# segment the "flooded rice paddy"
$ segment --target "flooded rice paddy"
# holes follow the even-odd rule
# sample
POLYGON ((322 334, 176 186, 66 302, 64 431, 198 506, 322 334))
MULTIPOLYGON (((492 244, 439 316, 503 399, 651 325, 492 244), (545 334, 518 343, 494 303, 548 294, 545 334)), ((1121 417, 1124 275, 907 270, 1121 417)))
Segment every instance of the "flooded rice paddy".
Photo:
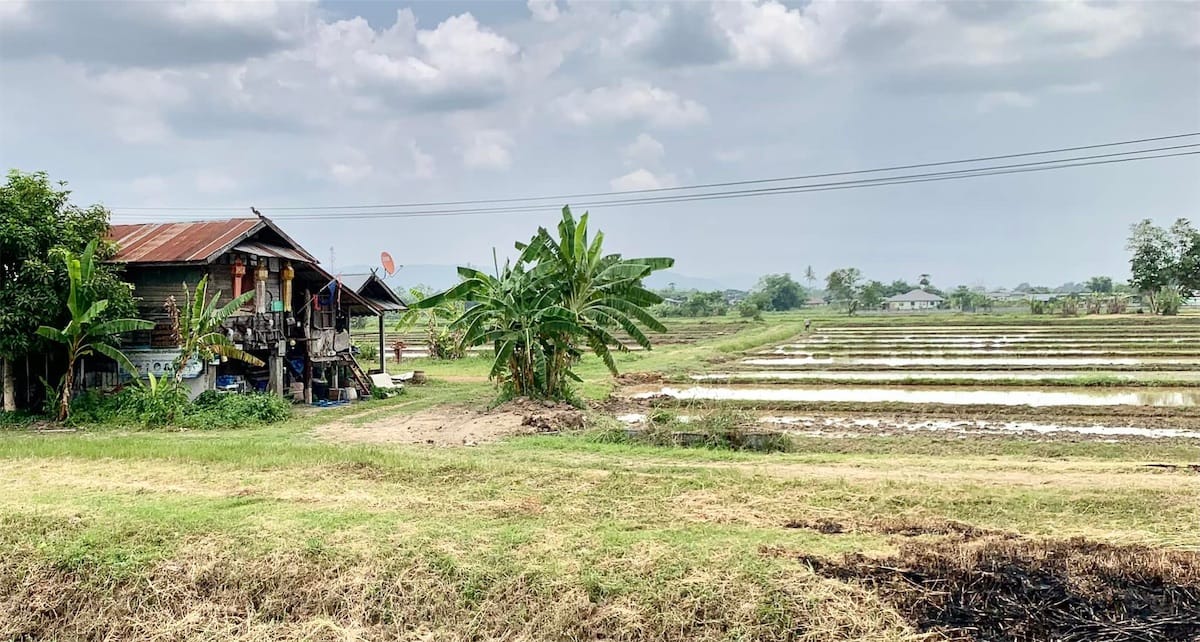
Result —
POLYGON ((1010 389, 913 388, 909 387, 870 388, 830 386, 820 387, 718 387, 694 386, 686 388, 665 387, 639 394, 644 398, 663 396, 684 400, 786 402, 879 403, 1025 406, 1037 407, 1054 406, 1099 406, 1132 405, 1178 407, 1200 406, 1200 391, 1190 390, 1134 389, 1123 390, 1103 389, 1056 390, 1052 391, 1022 388, 1010 389))
MULTIPOLYGON (((1072 425, 1061 423, 1030 421, 935 419, 898 419, 894 418, 829 416, 783 416, 769 415, 758 418, 756 422, 765 428, 803 436, 842 438, 926 432, 965 435, 1041 435, 1062 436, 1077 435, 1106 438, 1137 437, 1156 439, 1200 439, 1200 430, 1168 428, 1147 428, 1129 425, 1104 425, 1098 424, 1072 425)), ((631 426, 645 425, 647 417, 639 412, 617 416, 618 420, 631 426)), ((687 415, 676 417, 682 424, 690 423, 692 418, 687 415)))
MULTIPOLYGON (((889 382, 950 380, 987 382, 992 381, 1043 381, 1047 382, 1074 381, 1090 376, 1088 372, 1052 370, 1033 371, 927 370, 870 371, 790 370, 760 370, 697 374, 689 376, 693 381, 716 382, 795 382, 828 380, 833 381, 889 382)), ((1173 380, 1181 383, 1200 382, 1200 371, 1156 371, 1151 373, 1109 372, 1098 372, 1094 374, 1106 377, 1118 383, 1124 381, 1132 385, 1145 380, 1173 380)))
POLYGON ((979 434, 1042 434, 1064 432, 1095 437, 1149 437, 1200 438, 1200 322, 1129 325, 1129 320, 1095 324, 1053 320, 1038 325, 942 326, 919 320, 924 325, 820 329, 725 364, 718 370, 689 373, 691 384, 643 387, 630 391, 637 398, 671 399, 696 407, 782 408, 794 403, 799 411, 817 413, 811 417, 772 416, 762 419, 791 431, 852 434, 865 428, 979 434), (880 417, 882 412, 903 414, 906 418, 880 417), (1076 425, 1072 418, 1083 418, 1086 425, 1076 425))

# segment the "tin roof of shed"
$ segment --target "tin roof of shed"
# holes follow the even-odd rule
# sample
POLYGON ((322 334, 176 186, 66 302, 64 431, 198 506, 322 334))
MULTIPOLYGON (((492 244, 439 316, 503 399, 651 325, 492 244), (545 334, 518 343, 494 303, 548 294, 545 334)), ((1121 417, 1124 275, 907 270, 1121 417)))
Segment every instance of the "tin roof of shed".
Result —
POLYGON ((264 218, 237 218, 232 219, 121 225, 113 225, 110 229, 110 239, 117 243, 119 251, 112 261, 122 263, 185 264, 210 262, 239 243, 268 228, 306 260, 314 263, 318 262, 270 221, 264 218))

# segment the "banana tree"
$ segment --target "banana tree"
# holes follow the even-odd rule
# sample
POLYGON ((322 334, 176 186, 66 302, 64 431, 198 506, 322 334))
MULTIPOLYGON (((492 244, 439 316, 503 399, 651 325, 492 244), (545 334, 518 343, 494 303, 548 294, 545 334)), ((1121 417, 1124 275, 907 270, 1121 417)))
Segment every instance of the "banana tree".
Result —
MULTIPOLYGON (((603 254, 604 233, 599 231, 589 242, 588 213, 584 214, 576 221, 568 206, 563 208, 557 238, 541 227, 529 245, 517 244, 524 260, 537 263, 533 272, 558 285, 560 304, 572 314, 586 344, 603 362, 613 375, 618 373, 611 351, 626 352, 631 348, 611 331, 621 329, 638 345, 647 350, 653 347, 640 324, 655 332, 665 332, 667 328, 647 310, 663 299, 643 286, 643 279, 655 271, 672 267, 674 259, 662 257, 624 259, 620 254, 603 254)), ((552 367, 564 372, 576 357, 567 352, 561 352, 552 367)))
POLYGON ((648 350, 652 345, 643 328, 663 332, 665 328, 646 308, 662 301, 660 297, 644 288, 641 280, 655 270, 671 266, 673 261, 667 258, 625 259, 618 254, 602 254, 603 233, 589 240, 586 214, 577 222, 565 206, 556 238, 542 227, 529 243, 518 243, 519 258, 494 276, 468 268, 459 268, 460 285, 411 305, 411 309, 428 309, 453 301, 469 301, 473 305, 449 326, 463 333, 464 346, 492 344, 495 354, 490 377, 510 383, 515 394, 561 399, 567 395, 567 381, 579 379, 570 369, 583 354, 581 345, 591 349, 614 375, 618 371, 612 352, 630 349, 614 332, 621 329, 637 344, 648 350))
POLYGON ((223 323, 253 298, 254 292, 247 292, 235 298, 223 306, 218 306, 221 292, 208 297, 208 275, 198 282, 194 292, 183 283, 184 307, 179 309, 172 298, 165 304, 172 319, 173 333, 180 346, 180 353, 174 362, 174 379, 176 383, 181 383, 185 366, 191 359, 198 358, 206 360, 219 356, 242 361, 257 366, 262 366, 264 362, 256 357, 237 348, 223 331, 223 323))
POLYGON ((63 421, 69 417, 71 392, 74 384, 75 363, 81 358, 98 353, 111 359, 134 376, 138 376, 137 370, 128 357, 110 343, 116 335, 127 332, 153 328, 153 323, 144 320, 127 318, 103 320, 102 316, 110 302, 106 299, 93 300, 91 284, 96 271, 95 252, 98 241, 92 240, 81 255, 66 252, 65 261, 69 278, 69 290, 67 305, 70 319, 64 328, 60 329, 41 325, 37 330, 38 335, 67 347, 67 368, 62 380, 57 419, 63 421))

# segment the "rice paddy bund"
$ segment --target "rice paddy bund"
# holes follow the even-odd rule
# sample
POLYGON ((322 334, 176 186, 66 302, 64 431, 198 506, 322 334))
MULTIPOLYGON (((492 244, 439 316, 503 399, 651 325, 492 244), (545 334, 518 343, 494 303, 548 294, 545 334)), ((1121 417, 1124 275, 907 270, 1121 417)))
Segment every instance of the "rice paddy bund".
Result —
POLYGON ((1200 408, 1200 320, 1174 319, 1167 322, 1144 322, 1126 317, 1084 323, 1074 319, 948 324, 938 325, 935 318, 915 317, 904 322, 851 325, 852 321, 831 320, 784 342, 748 351, 734 360, 674 379, 669 385, 640 387, 629 394, 662 405, 682 405, 705 411, 723 408, 757 411, 759 421, 793 432, 846 436, 864 432, 926 430, 964 432, 1007 432, 1200 437, 1200 408))

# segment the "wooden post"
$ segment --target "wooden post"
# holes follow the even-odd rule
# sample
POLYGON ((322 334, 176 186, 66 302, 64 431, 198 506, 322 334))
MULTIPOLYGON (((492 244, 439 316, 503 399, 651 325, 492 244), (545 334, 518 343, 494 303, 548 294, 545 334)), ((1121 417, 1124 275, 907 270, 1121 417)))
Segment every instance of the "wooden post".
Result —
POLYGON ((276 345, 268 365, 269 369, 269 386, 274 393, 280 396, 284 396, 284 356, 286 349, 286 340, 279 340, 276 345))
POLYGON ((386 362, 385 339, 385 312, 381 311, 378 316, 378 352, 380 364, 380 371, 386 374, 386 362))
POLYGON ((311 405, 313 396, 312 391, 312 381, 311 340, 312 296, 309 290, 305 289, 305 302, 303 328, 306 340, 304 354, 304 402, 311 405))
POLYGON ((312 363, 311 359, 306 357, 304 369, 304 399, 306 404, 311 404, 313 399, 312 380, 313 373, 312 370, 312 363))

